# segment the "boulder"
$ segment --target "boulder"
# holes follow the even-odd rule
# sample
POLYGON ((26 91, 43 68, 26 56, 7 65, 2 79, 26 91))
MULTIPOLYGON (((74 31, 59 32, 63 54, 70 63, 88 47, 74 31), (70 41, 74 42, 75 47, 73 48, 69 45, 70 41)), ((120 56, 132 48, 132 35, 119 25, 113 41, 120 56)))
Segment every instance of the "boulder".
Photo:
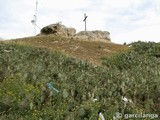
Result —
POLYGON ((74 36, 76 33, 76 29, 72 28, 68 28, 63 25, 59 23, 55 24, 53 24, 46 26, 45 27, 41 29, 41 35, 47 35, 51 34, 56 35, 71 36, 74 36))
POLYGON ((111 40, 110 37, 110 33, 108 31, 104 31, 97 30, 93 31, 82 31, 76 34, 76 37, 80 38, 89 39, 99 39, 106 40, 110 41, 111 40))
POLYGON ((41 33, 37 35, 58 35, 67 37, 71 37, 85 40, 92 40, 90 41, 94 40, 92 41, 96 40, 100 40, 105 41, 103 40, 111 41, 110 37, 110 33, 107 31, 96 30, 94 31, 80 31, 80 32, 76 34, 76 29, 74 28, 68 28, 60 23, 55 23, 57 24, 51 24, 42 28, 41 31, 41 33))

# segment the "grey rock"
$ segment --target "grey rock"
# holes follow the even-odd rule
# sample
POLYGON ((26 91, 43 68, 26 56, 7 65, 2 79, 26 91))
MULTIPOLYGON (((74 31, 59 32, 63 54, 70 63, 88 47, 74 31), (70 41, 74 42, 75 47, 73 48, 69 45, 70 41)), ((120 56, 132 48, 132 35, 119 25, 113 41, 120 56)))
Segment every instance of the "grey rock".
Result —
POLYGON ((74 28, 68 28, 65 26, 59 23, 55 23, 57 24, 52 24, 44 27, 41 29, 41 33, 37 35, 57 35, 69 37, 80 39, 89 40, 93 41, 96 40, 104 40, 111 41, 110 34, 108 31, 94 30, 96 31, 80 31, 80 32, 76 34, 76 29, 74 28))
POLYGON ((104 31, 97 30, 93 31, 82 31, 76 34, 78 35, 75 35, 79 38, 90 39, 101 39, 110 41, 111 40, 110 35, 111 34, 107 31, 104 31))
POLYGON ((72 28, 68 28, 63 25, 59 23, 55 24, 52 24, 45 27, 41 29, 41 35, 47 35, 51 34, 56 35, 71 36, 74 36, 76 33, 76 29, 72 28))

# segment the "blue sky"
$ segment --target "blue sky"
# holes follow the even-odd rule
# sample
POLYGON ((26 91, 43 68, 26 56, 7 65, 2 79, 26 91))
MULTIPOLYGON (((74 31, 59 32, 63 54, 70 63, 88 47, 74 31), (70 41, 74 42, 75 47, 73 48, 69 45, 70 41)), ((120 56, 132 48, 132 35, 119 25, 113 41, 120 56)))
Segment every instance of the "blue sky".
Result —
MULTIPOLYGON (((87 25, 87 30, 100 30, 109 31, 111 36, 112 41, 116 43, 122 43, 126 42, 128 43, 140 40, 145 41, 151 41, 160 42, 160 0, 38 0, 37 25, 41 28, 47 25, 61 21, 64 25, 68 27, 72 27, 76 28, 77 32, 84 30, 84 25, 83 21, 84 13, 88 14, 87 25)), ((0 0, 0 38, 7 39, 18 38, 23 37, 34 36, 34 26, 30 23, 35 13, 35 6, 36 0, 0 0)), ((37 35, 40 31, 37 27, 37 35)))

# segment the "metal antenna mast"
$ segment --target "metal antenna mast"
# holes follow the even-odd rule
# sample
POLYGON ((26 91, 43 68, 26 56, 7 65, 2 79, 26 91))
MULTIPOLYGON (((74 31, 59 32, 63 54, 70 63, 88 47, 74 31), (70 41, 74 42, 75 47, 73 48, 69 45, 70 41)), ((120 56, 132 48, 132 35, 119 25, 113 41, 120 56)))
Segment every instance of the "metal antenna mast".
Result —
POLYGON ((35 34, 36 36, 36 31, 37 19, 37 13, 38 1, 36 1, 36 6, 35 13, 34 17, 35 15, 35 34))
POLYGON ((37 22, 37 13, 38 1, 36 1, 36 5, 35 14, 36 18, 35 19, 37 22))
POLYGON ((87 31, 86 26, 86 20, 88 16, 87 17, 85 12, 84 16, 84 20, 83 20, 85 23, 85 31, 87 31))
POLYGON ((36 27, 38 27, 40 29, 37 25, 37 10, 38 4, 38 0, 36 0, 36 5, 35 12, 33 20, 31 20, 31 22, 34 26, 34 33, 36 36, 36 27))

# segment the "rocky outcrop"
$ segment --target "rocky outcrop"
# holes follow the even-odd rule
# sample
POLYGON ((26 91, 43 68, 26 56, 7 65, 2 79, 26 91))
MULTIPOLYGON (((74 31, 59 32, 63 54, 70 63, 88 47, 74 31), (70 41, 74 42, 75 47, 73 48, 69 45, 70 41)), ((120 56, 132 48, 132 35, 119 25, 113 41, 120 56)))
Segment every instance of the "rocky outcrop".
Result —
POLYGON ((63 25, 62 25, 59 23, 55 24, 52 24, 45 27, 41 29, 41 34, 39 35, 47 35, 51 34, 55 35, 70 36, 74 36, 76 33, 76 29, 72 28, 68 28, 63 25))
POLYGON ((97 30, 95 31, 82 31, 76 34, 76 37, 81 38, 92 40, 92 39, 96 39, 109 40, 110 41, 111 40, 110 37, 110 33, 107 31, 103 31, 97 30))
POLYGON ((67 36, 71 37, 85 40, 104 40, 111 41, 110 37, 110 33, 107 31, 102 31, 98 30, 92 31, 82 31, 76 34, 76 29, 72 28, 68 28, 63 25, 59 23, 55 23, 57 24, 52 24, 45 27, 41 29, 41 33, 38 35, 59 35, 69 37, 67 36))

